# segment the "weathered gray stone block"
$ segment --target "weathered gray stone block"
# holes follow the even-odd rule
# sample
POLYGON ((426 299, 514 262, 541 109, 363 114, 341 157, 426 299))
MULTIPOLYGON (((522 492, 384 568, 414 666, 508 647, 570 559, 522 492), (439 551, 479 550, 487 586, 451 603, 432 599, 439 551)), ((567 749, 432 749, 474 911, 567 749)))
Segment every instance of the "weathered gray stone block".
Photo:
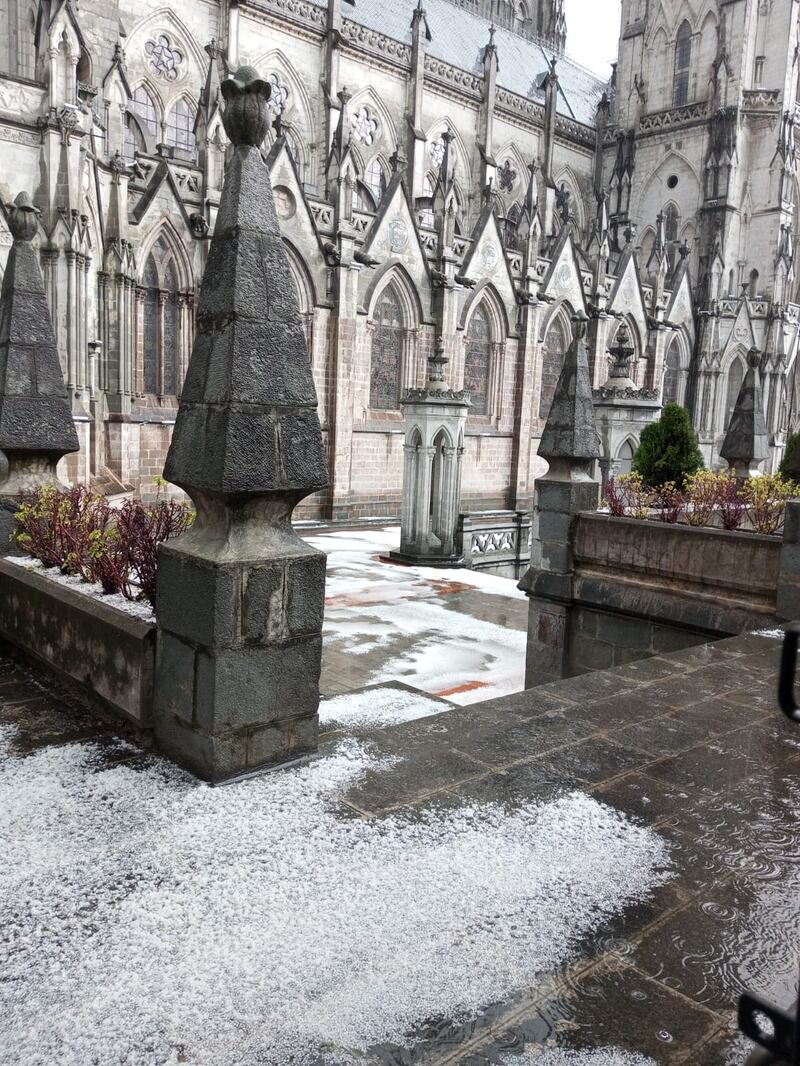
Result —
POLYGON ((198 652, 196 666, 195 722, 201 727, 215 733, 275 722, 283 717, 314 716, 318 710, 321 651, 321 637, 311 637, 289 646, 262 646, 198 652))

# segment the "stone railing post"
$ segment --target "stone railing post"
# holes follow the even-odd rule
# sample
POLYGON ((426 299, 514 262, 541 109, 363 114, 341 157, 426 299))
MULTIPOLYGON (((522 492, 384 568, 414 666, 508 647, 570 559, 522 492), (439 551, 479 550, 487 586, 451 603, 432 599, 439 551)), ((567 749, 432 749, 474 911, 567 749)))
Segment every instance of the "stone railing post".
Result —
POLYGON ((574 339, 567 352, 539 447, 539 455, 549 462, 548 472, 535 481, 531 566, 518 585, 529 596, 529 616, 526 673, 526 687, 562 678, 568 674, 570 610, 573 598, 573 526, 575 516, 581 512, 597 510, 600 488, 591 475, 592 464, 600 456, 600 442, 595 423, 586 342, 587 318, 581 314, 575 318, 574 339))
POLYGON ((316 397, 304 331, 274 205, 269 173, 259 150, 268 129, 269 84, 253 69, 245 66, 222 84, 225 128, 233 145, 199 300, 196 335, 165 468, 165 477, 189 493, 197 509, 197 521, 185 536, 160 547, 157 610, 158 632, 155 697, 155 733, 160 749, 204 778, 215 782, 292 760, 316 750, 326 557, 297 536, 290 520, 296 504, 328 483, 316 397))
POLYGON ((37 231, 39 211, 27 193, 22 192, 8 208, 8 223, 13 239, 0 294, 0 447, 8 459, 8 473, 0 488, 0 556, 10 552, 9 539, 15 524, 14 517, 23 496, 47 484, 58 484, 56 469, 58 461, 66 454, 79 451, 79 445, 63 375, 37 252, 31 242, 37 231))

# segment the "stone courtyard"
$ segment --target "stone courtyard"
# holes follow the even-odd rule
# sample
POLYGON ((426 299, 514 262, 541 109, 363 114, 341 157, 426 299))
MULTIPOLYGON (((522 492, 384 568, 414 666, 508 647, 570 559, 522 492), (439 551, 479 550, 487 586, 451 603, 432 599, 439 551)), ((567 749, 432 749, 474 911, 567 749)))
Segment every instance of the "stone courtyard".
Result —
POLYGON ((743 1063, 747 1051, 732 1027, 737 996, 748 987, 787 1005, 794 995, 799 927, 797 829, 800 736, 774 706, 780 634, 743 636, 463 707, 444 702, 419 708, 427 717, 384 728, 325 729, 319 757, 307 767, 211 789, 140 748, 134 736, 78 706, 70 695, 6 658, 0 663, 3 758, 0 797, 4 864, 1 874, 4 1062, 397 1063, 618 1066, 743 1063))

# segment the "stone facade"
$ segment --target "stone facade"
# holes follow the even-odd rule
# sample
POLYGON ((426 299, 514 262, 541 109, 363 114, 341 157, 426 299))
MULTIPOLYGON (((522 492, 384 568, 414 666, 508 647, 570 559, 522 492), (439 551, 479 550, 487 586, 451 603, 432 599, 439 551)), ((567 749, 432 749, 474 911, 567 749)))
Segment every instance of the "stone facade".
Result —
MULTIPOLYGON (((528 507, 540 463, 537 448, 576 312, 589 313, 589 359, 594 389, 606 381, 609 350, 624 319, 634 348, 630 374, 637 386, 691 406, 707 459, 715 464, 751 346, 759 346, 771 453, 766 468, 777 464, 787 429, 800 419, 794 363, 798 322, 793 263, 795 47, 798 31, 785 5, 768 9, 709 1, 684 21, 682 5, 625 0, 617 77, 609 86, 564 56, 564 4, 553 2, 360 0, 356 6, 300 0, 182 0, 169 6, 150 0, 4 0, 10 33, 0 45, 0 200, 27 187, 41 213, 36 242, 81 449, 62 466, 62 476, 150 495, 163 468, 195 332, 195 301, 215 224, 228 145, 221 121, 219 86, 228 71, 249 62, 271 82, 273 124, 264 145, 319 399, 331 485, 302 504, 301 513, 344 518, 400 512, 404 433, 399 401, 405 389, 424 386, 427 356, 442 343, 452 389, 468 388, 473 399, 465 431, 462 495, 466 510, 528 507)), ((0 216, 0 265, 12 242, 0 216)), ((635 426, 619 447, 627 454, 637 443, 635 426)))

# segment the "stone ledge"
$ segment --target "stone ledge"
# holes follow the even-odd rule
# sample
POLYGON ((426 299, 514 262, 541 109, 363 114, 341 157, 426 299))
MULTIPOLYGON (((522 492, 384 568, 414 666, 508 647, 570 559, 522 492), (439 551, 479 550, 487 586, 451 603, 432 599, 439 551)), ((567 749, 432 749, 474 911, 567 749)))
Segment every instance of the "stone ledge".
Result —
POLYGON ((152 719, 156 626, 148 623, 4 560, 0 560, 0 637, 60 677, 78 686, 81 691, 140 726, 150 727, 152 719))

